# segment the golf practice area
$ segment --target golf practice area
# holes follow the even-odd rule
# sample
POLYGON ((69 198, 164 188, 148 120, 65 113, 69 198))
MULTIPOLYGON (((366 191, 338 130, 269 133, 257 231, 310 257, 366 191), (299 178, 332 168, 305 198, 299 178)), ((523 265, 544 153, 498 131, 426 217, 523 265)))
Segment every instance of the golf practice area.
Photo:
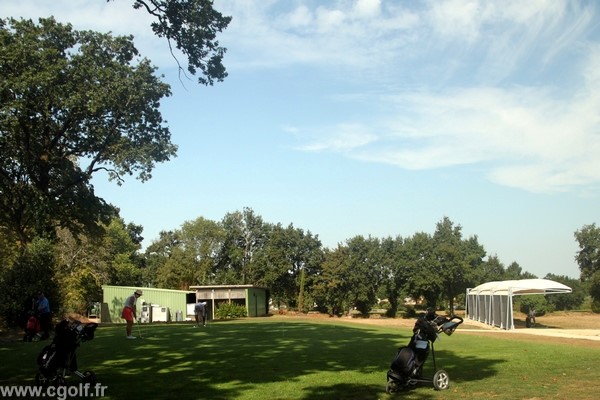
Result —
MULTIPOLYGON (((390 394, 386 393, 386 374, 398 348, 407 344, 411 337, 413 319, 403 326, 355 322, 348 319, 272 316, 268 317, 210 322, 206 327, 194 327, 192 323, 144 324, 134 327, 134 334, 143 338, 126 340, 124 325, 99 325, 92 340, 83 342, 77 350, 78 369, 94 371, 99 384, 105 387, 103 399, 241 399, 245 400, 284 399, 326 400, 353 399, 597 399, 600 392, 599 368, 600 340, 564 339, 472 329, 465 322, 450 336, 441 334, 434 346, 437 369, 447 371, 450 386, 445 390, 435 390, 432 384, 422 384, 390 394)), ((0 386, 35 386, 36 357, 50 341, 30 342, 3 339, 0 343, 0 386)), ((423 366, 423 376, 431 377, 436 372, 430 358, 423 366)), ((74 375, 66 380, 73 386, 82 382, 74 375)))

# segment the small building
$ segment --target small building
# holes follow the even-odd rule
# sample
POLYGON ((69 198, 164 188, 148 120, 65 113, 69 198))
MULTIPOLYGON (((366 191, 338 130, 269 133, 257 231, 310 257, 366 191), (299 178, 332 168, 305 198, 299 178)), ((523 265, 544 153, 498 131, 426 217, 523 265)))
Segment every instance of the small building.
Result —
POLYGON ((269 292, 267 288, 250 285, 210 285, 208 286, 190 286, 190 290, 195 292, 196 301, 206 301, 210 319, 215 315, 215 312, 221 303, 234 303, 240 305, 245 306, 248 317, 256 317, 268 315, 268 310, 269 292))
POLYGON ((141 322, 166 322, 190 320, 194 320, 194 305, 198 300, 207 302, 208 318, 212 319, 218 306, 223 302, 239 304, 245 307, 248 317, 265 316, 268 312, 269 291, 265 288, 251 285, 230 285, 190 286, 190 291, 141 287, 103 285, 103 298, 101 306, 101 322, 108 323, 124 323, 121 313, 126 299, 138 289, 142 290, 143 294, 137 301, 137 316, 141 322))
POLYGON ((155 288, 102 285, 103 293, 103 299, 101 309, 101 322, 108 323, 124 323, 121 313, 126 299, 133 294, 135 290, 140 289, 143 291, 143 295, 136 301, 137 315, 141 322, 160 322, 183 321, 186 317, 187 303, 195 303, 196 295, 193 291, 187 291, 155 288))

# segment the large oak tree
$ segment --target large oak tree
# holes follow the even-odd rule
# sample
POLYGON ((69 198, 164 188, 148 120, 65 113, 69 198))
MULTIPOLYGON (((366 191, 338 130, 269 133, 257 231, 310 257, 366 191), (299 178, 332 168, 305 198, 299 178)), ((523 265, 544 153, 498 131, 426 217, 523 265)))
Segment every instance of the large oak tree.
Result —
POLYGON ((171 143, 169 130, 159 111, 161 98, 170 95, 170 86, 161 82, 149 60, 139 58, 131 37, 118 37, 90 31, 75 31, 70 24, 60 24, 52 18, 40 19, 38 24, 28 20, 0 19, 0 225, 15 234, 23 244, 36 235, 51 234, 58 225, 78 232, 82 228, 90 232, 98 227, 97 221, 108 223, 115 210, 95 194, 91 179, 98 171, 105 171, 110 179, 122 180, 125 175, 135 175, 142 180, 148 180, 156 163, 167 161, 176 154, 176 146, 171 143))

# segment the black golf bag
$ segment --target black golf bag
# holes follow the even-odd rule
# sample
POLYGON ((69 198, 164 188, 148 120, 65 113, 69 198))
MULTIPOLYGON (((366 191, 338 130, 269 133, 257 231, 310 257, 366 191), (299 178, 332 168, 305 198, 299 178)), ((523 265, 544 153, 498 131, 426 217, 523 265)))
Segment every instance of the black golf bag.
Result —
POLYGON ((447 373, 443 370, 437 370, 433 345, 437 338, 439 333, 443 332, 450 336, 463 321, 462 318, 456 316, 449 319, 445 317, 441 317, 432 312, 420 315, 413 328, 413 334, 407 346, 400 347, 396 353, 391 363, 390 369, 387 374, 388 380, 386 390, 389 393, 397 391, 401 387, 413 386, 419 383, 433 383, 436 390, 448 389, 449 379, 447 373), (435 374, 432 379, 427 379, 423 378, 423 366, 429 355, 431 350, 434 366, 435 374))
POLYGON ((93 372, 89 371, 82 373, 78 371, 76 351, 81 342, 89 341, 93 339, 95 330, 99 324, 93 323, 87 323, 83 324, 78 321, 70 321, 64 320, 56 326, 54 338, 50 345, 43 348, 37 358, 38 370, 36 376, 36 384, 43 386, 59 386, 65 384, 65 376, 73 374, 81 378, 83 383, 96 384, 96 378, 93 372))

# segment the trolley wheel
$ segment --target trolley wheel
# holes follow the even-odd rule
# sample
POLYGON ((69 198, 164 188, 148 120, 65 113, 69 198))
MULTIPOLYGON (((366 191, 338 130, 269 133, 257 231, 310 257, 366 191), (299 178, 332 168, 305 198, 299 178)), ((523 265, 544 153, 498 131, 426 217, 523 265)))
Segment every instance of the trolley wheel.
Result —
POLYGON ((386 393, 390 394, 398 391, 398 386, 396 382, 391 379, 388 379, 386 386, 386 393))
POLYGON ((86 371, 84 372, 84 376, 82 379, 82 383, 87 384, 85 383, 89 383, 91 387, 97 383, 97 379, 95 374, 91 371, 86 371))
POLYGON ((449 385, 449 377, 446 371, 442 370, 438 370, 434 375, 433 380, 433 385, 436 391, 437 390, 444 390, 448 389, 449 385))
POLYGON ((35 381, 37 386, 47 387, 49 383, 49 381, 41 372, 37 372, 35 377, 35 381))
POLYGON ((67 385, 65 380, 62 376, 58 375, 51 378, 47 378, 43 373, 39 372, 37 372, 35 377, 35 381, 37 386, 41 386, 44 388, 51 386, 56 387, 63 386, 67 385))

